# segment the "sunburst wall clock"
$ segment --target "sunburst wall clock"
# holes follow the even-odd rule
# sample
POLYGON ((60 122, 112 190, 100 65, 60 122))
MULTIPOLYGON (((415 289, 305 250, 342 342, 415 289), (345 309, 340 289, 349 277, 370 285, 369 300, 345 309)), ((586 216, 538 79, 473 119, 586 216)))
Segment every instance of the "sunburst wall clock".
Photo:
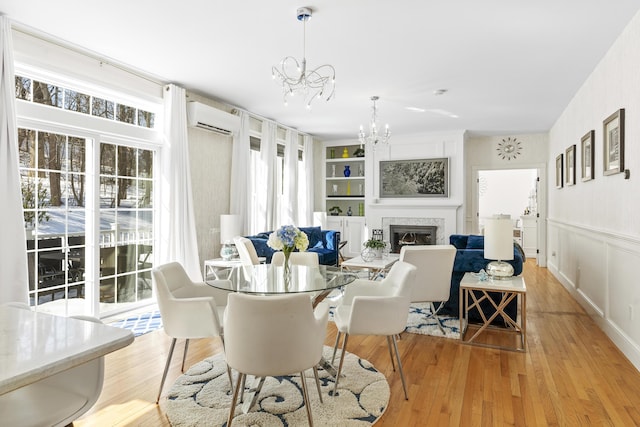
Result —
POLYGON ((522 150, 522 143, 515 138, 509 137, 503 139, 498 144, 497 152, 499 158, 509 160, 514 159, 521 154, 522 150))

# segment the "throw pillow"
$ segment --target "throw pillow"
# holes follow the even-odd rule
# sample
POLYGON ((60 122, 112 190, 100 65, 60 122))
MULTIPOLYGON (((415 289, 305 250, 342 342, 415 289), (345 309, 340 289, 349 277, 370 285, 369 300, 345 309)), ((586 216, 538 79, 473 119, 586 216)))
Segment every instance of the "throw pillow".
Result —
POLYGON ((321 227, 304 227, 298 228, 307 235, 309 242, 308 249, 315 248, 320 248, 325 247, 322 240, 322 236, 321 227))

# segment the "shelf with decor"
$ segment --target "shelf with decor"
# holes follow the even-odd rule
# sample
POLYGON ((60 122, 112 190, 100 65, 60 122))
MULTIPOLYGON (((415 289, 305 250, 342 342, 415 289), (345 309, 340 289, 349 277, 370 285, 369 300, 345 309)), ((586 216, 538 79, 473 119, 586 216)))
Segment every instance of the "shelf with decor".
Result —
POLYGON ((365 162, 364 153, 357 144, 349 145, 330 143, 326 143, 324 153, 325 209, 330 216, 332 208, 341 215, 356 216, 364 216, 365 196, 365 162))

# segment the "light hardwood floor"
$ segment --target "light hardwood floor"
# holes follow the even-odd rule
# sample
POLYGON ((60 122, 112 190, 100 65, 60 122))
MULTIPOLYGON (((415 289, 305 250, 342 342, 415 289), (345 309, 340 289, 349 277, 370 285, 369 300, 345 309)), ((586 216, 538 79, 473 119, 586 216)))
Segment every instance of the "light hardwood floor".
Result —
MULTIPOLYGON (((404 333, 399 344, 409 388, 409 400, 405 402, 398 373, 392 371, 385 339, 381 337, 350 337, 348 350, 370 361, 386 375, 391 387, 391 397, 388 408, 376 425, 382 427, 411 426, 640 426, 640 374, 547 270, 527 261, 524 272, 528 290, 527 303, 528 352, 521 353, 462 344, 456 340, 404 333)), ((157 331, 137 338, 133 344, 107 357, 104 389, 100 399, 91 412, 75 422, 74 426, 169 426, 164 413, 164 396, 159 405, 154 404, 170 340, 162 331, 157 331)), ((187 366, 222 350, 218 339, 191 341, 187 366)), ((182 350, 181 344, 176 350, 165 388, 165 394, 179 375, 182 350)), ((330 321, 326 343, 333 346, 335 328, 330 321)))

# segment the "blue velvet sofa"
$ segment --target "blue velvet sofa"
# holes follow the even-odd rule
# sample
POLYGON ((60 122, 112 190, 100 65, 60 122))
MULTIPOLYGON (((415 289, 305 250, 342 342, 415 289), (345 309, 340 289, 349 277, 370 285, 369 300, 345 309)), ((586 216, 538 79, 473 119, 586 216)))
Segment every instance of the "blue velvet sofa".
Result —
MULTIPOLYGON (((460 282, 466 272, 478 272, 486 267, 490 260, 484 258, 484 236, 472 235, 457 235, 455 234, 450 236, 450 242, 457 250, 452 273, 450 293, 450 297, 440 311, 440 313, 458 317, 459 315, 459 290, 460 282)), ((514 241, 514 260, 508 261, 514 268, 514 275, 521 275, 523 268, 523 264, 525 257, 521 247, 514 241)), ((513 300, 506 308, 506 313, 514 319, 517 312, 517 301, 513 300)), ((483 301, 481 304, 485 314, 490 315, 495 312, 490 301, 483 301)), ((475 308, 470 311, 469 316, 470 321, 480 321, 481 319, 478 312, 475 308)), ((492 298, 497 303, 500 299, 500 293, 490 293, 492 298)), ((496 319, 495 323, 501 324, 502 319, 496 319)))
MULTIPOLYGON (((318 254, 320 264, 334 266, 338 266, 338 249, 340 241, 340 232, 333 230, 322 230, 321 227, 297 227, 307 235, 309 241, 308 252, 314 252, 318 254)), ((272 254, 276 251, 266 244, 272 231, 258 233, 253 236, 246 236, 253 244, 259 257, 265 257, 267 263, 271 263, 272 254)))

